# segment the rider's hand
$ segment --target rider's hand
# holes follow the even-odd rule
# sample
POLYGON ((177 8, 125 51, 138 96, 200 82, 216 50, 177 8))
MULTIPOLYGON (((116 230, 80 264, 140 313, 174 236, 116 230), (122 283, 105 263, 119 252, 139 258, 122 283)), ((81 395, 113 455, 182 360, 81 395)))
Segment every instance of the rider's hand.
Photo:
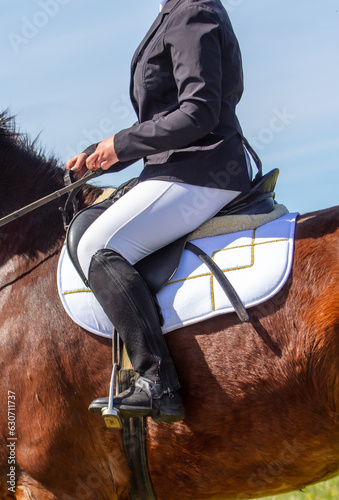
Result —
POLYGON ((106 170, 119 161, 115 152, 114 145, 114 135, 104 140, 98 144, 96 149, 94 153, 89 156, 86 161, 86 165, 89 170, 95 170, 99 168, 106 170))
POLYGON ((87 170, 86 161, 88 157, 89 156, 85 153, 81 153, 67 161, 65 168, 68 170, 72 169, 72 171, 75 171, 78 177, 81 178, 86 174, 87 170))

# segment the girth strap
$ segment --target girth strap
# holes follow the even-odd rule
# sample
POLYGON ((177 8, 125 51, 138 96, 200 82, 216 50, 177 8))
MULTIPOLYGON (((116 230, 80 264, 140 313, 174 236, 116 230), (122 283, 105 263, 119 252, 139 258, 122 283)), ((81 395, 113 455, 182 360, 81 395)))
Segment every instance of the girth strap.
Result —
POLYGON ((195 245, 190 242, 186 242, 186 248, 192 252, 200 258, 210 270, 217 280, 229 299, 234 308, 237 315, 242 322, 248 322, 249 318, 248 314, 237 293, 228 279, 216 263, 202 250, 195 245))

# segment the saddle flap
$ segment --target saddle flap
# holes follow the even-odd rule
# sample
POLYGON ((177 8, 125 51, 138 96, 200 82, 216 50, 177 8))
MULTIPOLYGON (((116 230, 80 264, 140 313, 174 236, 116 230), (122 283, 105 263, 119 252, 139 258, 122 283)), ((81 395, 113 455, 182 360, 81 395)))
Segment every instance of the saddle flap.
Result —
POLYGON ((181 259, 182 254, 184 250, 188 235, 185 235, 155 252, 146 257, 134 265, 135 268, 143 278, 147 284, 151 292, 155 295, 171 278, 177 269, 181 259))
POLYGON ((75 216, 69 225, 66 237, 66 247, 70 258, 74 266, 82 280, 86 285, 88 285, 86 277, 83 272, 80 265, 77 254, 77 250, 79 242, 84 233, 90 226, 112 203, 109 199, 102 202, 84 209, 75 216))

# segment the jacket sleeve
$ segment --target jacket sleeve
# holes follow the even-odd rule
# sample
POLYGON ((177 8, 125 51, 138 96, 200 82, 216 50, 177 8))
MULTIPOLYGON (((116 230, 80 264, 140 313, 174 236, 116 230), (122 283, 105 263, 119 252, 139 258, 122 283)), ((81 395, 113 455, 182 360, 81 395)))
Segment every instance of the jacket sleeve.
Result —
POLYGON ((178 108, 156 120, 151 120, 136 124, 120 132, 115 135, 115 147, 118 158, 122 161, 127 161, 170 150, 185 147, 206 135, 213 130, 218 123, 221 105, 221 96, 222 74, 221 57, 223 38, 223 30, 218 17, 214 12, 198 6, 191 6, 172 15, 168 23, 164 37, 164 43, 172 61, 173 71, 178 93, 178 108))

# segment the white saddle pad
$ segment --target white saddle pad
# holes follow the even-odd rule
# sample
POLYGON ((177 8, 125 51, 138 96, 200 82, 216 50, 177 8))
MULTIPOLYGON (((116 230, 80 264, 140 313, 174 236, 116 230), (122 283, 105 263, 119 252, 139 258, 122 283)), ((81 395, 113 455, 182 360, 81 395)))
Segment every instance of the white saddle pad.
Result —
MULTIPOLYGON (((289 275, 293 260, 294 234, 297 213, 290 213, 279 218, 256 229, 243 231, 237 233, 203 238, 191 241, 208 254, 224 272, 237 292, 246 308, 252 307, 273 297, 284 285, 289 275)), ((205 264, 196 256, 185 249, 177 271, 169 283, 164 286, 157 295, 165 321, 163 328, 164 333, 222 314, 235 311, 222 289, 205 264)), ((72 264, 64 245, 59 261, 57 281, 60 298, 67 313, 78 325, 95 334, 106 337, 112 337, 112 324, 91 291, 85 287, 72 264)))

